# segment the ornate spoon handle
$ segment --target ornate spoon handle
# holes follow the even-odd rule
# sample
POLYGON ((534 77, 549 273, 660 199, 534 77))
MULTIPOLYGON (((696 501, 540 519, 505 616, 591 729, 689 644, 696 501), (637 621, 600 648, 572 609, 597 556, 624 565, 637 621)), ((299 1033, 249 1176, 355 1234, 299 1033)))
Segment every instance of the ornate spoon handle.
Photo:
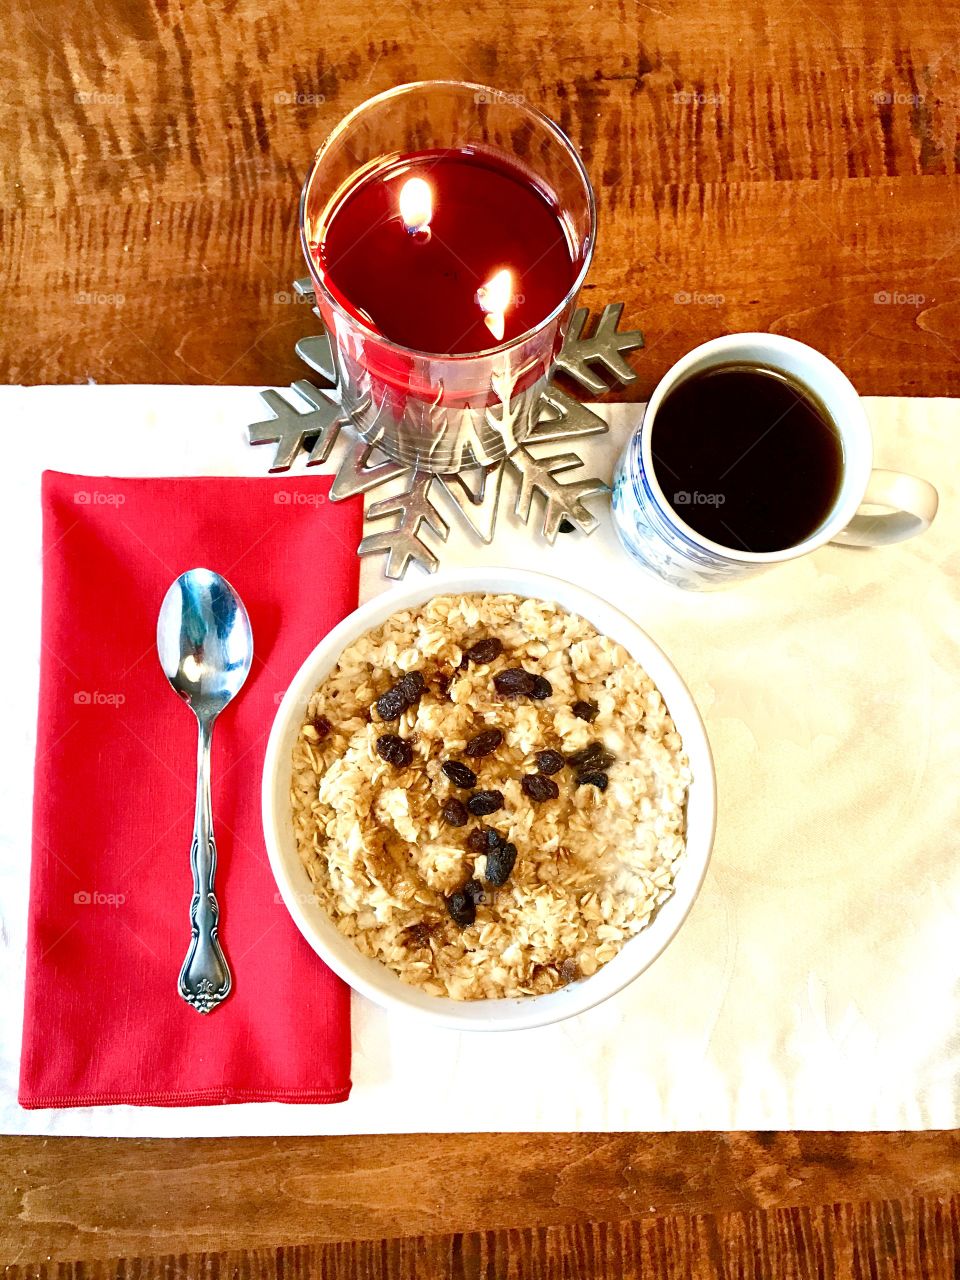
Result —
POLYGON ((202 718, 199 722, 196 813, 191 851, 191 865, 194 889, 190 912, 192 940, 179 977, 179 990, 182 997, 201 1013, 208 1013, 226 998, 232 987, 232 978, 218 938, 219 907, 214 890, 217 854, 213 830, 210 784, 210 749, 213 719, 202 718))

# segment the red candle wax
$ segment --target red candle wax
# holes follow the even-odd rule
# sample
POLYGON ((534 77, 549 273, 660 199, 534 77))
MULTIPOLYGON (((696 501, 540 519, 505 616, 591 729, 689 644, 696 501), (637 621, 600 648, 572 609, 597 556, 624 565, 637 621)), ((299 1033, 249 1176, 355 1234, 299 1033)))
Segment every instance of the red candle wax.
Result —
POLYGON ((554 203, 531 179, 498 155, 478 151, 443 149, 402 157, 360 178, 327 216, 319 241, 310 246, 319 276, 343 307, 390 341, 420 352, 454 355, 485 351, 536 327, 564 300, 578 271, 564 224, 554 203), (401 190, 414 177, 429 185, 431 201, 427 229, 407 226, 401 214, 401 190), (510 300, 500 315, 501 337, 495 316, 487 323, 489 298, 480 291, 504 269, 510 273, 510 300))

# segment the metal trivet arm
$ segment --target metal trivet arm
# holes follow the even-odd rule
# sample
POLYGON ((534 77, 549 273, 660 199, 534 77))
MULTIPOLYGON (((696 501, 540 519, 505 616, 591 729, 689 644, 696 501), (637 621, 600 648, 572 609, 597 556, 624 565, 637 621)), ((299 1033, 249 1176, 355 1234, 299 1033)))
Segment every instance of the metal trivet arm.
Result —
MULTIPOLYGON (((552 381, 542 392, 532 422, 518 435, 511 387, 504 387, 497 412, 486 410, 486 423, 499 431, 508 453, 500 462, 452 474, 437 474, 391 460, 357 434, 357 425, 340 401, 336 363, 326 332, 303 337, 296 345, 297 355, 325 385, 301 378, 290 385, 291 399, 272 389, 260 393, 274 417, 249 426, 250 445, 275 444, 272 472, 288 471, 301 452, 307 454, 306 466, 326 464, 337 444, 344 446, 329 493, 333 502, 366 492, 403 477, 401 490, 367 506, 366 523, 392 520, 392 526, 365 533, 358 555, 386 555, 385 577, 399 580, 413 563, 430 573, 439 568, 438 556, 423 536, 427 532, 440 544, 447 540, 451 527, 434 498, 447 498, 447 505, 482 543, 492 543, 507 474, 515 484, 514 513, 528 527, 537 494, 542 500, 541 535, 552 545, 561 529, 577 528, 589 535, 600 522, 583 500, 607 490, 609 485, 595 477, 562 480, 558 477, 584 466, 581 456, 571 450, 538 458, 527 447, 601 434, 609 429, 601 417, 552 381)), ((618 330, 624 303, 606 305, 591 329, 588 308, 577 309, 556 362, 557 371, 596 396, 613 386, 627 384, 637 377, 623 356, 643 346, 642 333, 618 330)), ((305 298, 314 299, 310 279, 295 281, 294 290, 305 298)))

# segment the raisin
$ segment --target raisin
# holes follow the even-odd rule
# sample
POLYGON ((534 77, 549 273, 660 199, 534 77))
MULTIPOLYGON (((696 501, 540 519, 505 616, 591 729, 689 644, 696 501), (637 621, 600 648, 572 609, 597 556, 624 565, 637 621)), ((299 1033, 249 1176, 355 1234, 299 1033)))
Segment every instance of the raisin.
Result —
POLYGON ((476 853, 484 853, 499 847, 504 843, 504 839, 495 829, 481 825, 473 830, 467 840, 467 847, 476 853))
POLYGON ((457 669, 460 671, 466 671, 469 665, 469 660, 465 652, 462 656, 457 669))
POLYGON ((575 531, 576 526, 568 519, 565 516, 560 522, 558 529, 559 533, 567 534, 575 531))
POLYGON ((560 771, 564 765, 564 759, 558 751, 548 749, 538 752, 534 757, 538 772, 545 775, 551 775, 560 771))
POLYGON ((477 783, 477 775, 470 767, 459 761, 451 760, 443 763, 441 768, 446 777, 457 786, 464 789, 473 789, 477 783))
POLYGON ((494 686, 498 693, 508 696, 521 695, 529 695, 536 684, 537 677, 521 668, 517 667, 505 669, 494 676, 494 686))
POLYGON ((599 713, 599 707, 597 702, 593 700, 579 700, 573 704, 572 709, 573 715, 582 720, 592 723, 596 718, 599 713))
POLYGON ((503 808, 504 798, 502 792, 495 789, 478 791, 469 799, 467 806, 471 814, 477 817, 485 816, 503 808))
POLYGON ((597 770, 579 773, 576 778, 576 782, 577 786, 586 785, 592 785, 602 792, 606 791, 608 784, 608 776, 604 771, 597 770))
POLYGON ((455 923, 463 928, 473 924, 476 918, 476 905, 471 896, 463 890, 456 890, 444 900, 448 912, 455 923))
POLYGON ((465 655, 469 661, 478 664, 488 664, 496 659, 503 651, 503 644, 501 640, 495 637, 489 637, 478 642, 466 650, 465 655))
POLYGON ((464 753, 471 758, 478 758, 488 755, 499 747, 503 740, 503 734, 501 730, 496 728, 491 728, 478 733, 467 742, 464 753))
POLYGON ((616 757, 604 748, 600 742, 592 742, 586 747, 568 756, 567 763, 578 769, 604 770, 615 761, 616 757))
POLYGON ((424 691, 425 685, 424 677, 420 671, 410 671, 398 683, 396 687, 403 693, 408 706, 415 705, 420 699, 424 691))
POLYGON ((445 700, 449 701, 449 691, 453 681, 453 676, 447 673, 442 673, 437 678, 437 684, 441 697, 445 700))
POLYGON ((388 722, 397 720, 407 708, 419 702, 425 688, 425 682, 422 673, 417 670, 408 673, 381 695, 376 702, 377 711, 381 720, 388 722))
POLYGON ((319 741, 323 741, 330 733, 333 727, 331 722, 325 715, 319 715, 313 721, 313 726, 317 733, 319 741))
POLYGON ((473 878, 464 884, 462 891, 466 894, 475 905, 484 901, 484 891, 483 886, 479 880, 473 878))
POLYGON ((403 935, 405 942, 410 946, 420 948, 428 946, 432 935, 432 927, 422 922, 420 922, 406 928, 403 935))
POLYGON ((413 757, 413 749, 409 742, 405 741, 396 734, 385 734, 377 738, 376 749, 381 758, 396 768, 405 768, 411 764, 413 757))
POLYGON ((556 799, 559 795, 559 787, 552 779, 541 774, 537 773, 524 776, 521 782, 521 787, 524 793, 532 800, 539 803, 549 799, 556 799))
POLYGON ((396 721, 407 708, 408 704, 406 696, 399 685, 395 685, 380 695, 376 702, 376 707, 379 718, 386 722, 396 721))
POLYGON ((539 675, 534 678, 533 687, 529 690, 529 695, 532 699, 540 701, 546 699, 552 694, 553 690, 551 683, 544 677, 539 675))
POLYGON ((578 963, 574 958, 568 957, 561 962, 558 971, 561 981, 565 984, 576 981, 581 977, 578 963))
POLYGON ((469 816, 465 805, 455 797, 450 797, 445 802, 441 811, 444 822, 448 825, 458 827, 466 825, 469 816))
POLYGON ((513 869, 517 855, 517 847, 512 843, 504 843, 497 848, 488 852, 486 860, 485 879, 492 885, 499 887, 505 884, 513 869))

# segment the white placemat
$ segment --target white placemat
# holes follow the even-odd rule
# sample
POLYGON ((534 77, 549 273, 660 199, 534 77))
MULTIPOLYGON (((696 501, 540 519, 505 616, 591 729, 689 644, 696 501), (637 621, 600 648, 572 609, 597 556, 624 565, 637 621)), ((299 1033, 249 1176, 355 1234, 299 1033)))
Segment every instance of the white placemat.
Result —
MULTIPOLYGON (((427 1029, 354 998, 354 1092, 349 1102, 332 1108, 270 1104, 186 1109, 108 1108, 26 1113, 16 1105, 23 980, 40 599, 39 474, 44 467, 97 474, 263 473, 269 454, 244 447, 244 427, 262 411, 254 388, 94 387, 0 388, 6 431, 0 492, 7 545, 0 710, 4 731, 0 760, 0 1129, 7 1132, 108 1135, 192 1135, 491 1130, 602 1130, 957 1127, 960 1122, 960 524, 958 508, 960 401, 867 399, 876 435, 876 464, 924 473, 940 487, 942 506, 935 527, 920 540, 879 551, 828 548, 740 587, 704 597, 683 593, 644 576, 622 554, 608 522, 594 537, 562 536, 551 550, 503 518, 493 547, 476 547, 455 530, 441 553, 445 562, 522 564, 573 578, 615 602, 640 622, 673 658, 702 709, 715 753, 720 797, 719 829, 711 869, 694 910, 675 941, 649 972, 607 1005, 555 1028, 483 1038, 427 1029)), ((637 406, 610 406, 611 439, 583 443, 598 470, 609 475, 619 445, 637 418, 637 406)), ((363 574, 365 595, 384 587, 372 562, 363 574)))

